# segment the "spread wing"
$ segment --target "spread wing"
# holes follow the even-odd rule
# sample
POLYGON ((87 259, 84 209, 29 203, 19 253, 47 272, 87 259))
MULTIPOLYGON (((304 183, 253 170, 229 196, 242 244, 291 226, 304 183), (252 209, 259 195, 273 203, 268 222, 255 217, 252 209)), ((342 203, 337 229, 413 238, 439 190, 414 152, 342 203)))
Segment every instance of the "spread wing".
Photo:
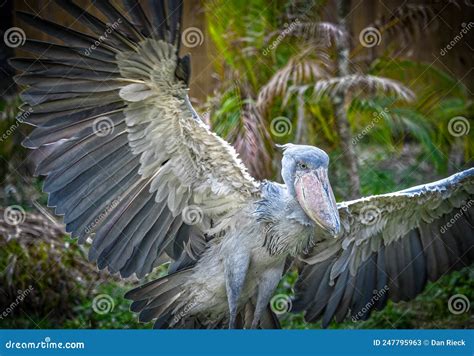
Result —
POLYGON ((37 150, 40 157, 35 173, 46 176, 44 189, 49 195, 49 206, 56 207, 56 213, 63 215, 67 230, 82 243, 89 237, 94 239, 88 256, 100 266, 125 277, 136 273, 140 278, 169 257, 177 259, 188 243, 190 226, 199 221, 202 232, 218 231, 226 226, 228 214, 241 206, 258 193, 258 185, 248 174, 230 145, 210 131, 193 109, 187 96, 190 67, 189 57, 179 57, 182 1, 149 1, 146 9, 134 1, 121 1, 118 8, 105 0, 92 3, 102 15, 99 19, 69 0, 55 1, 70 14, 70 23, 77 21, 91 29, 91 34, 82 33, 26 13, 18 13, 22 21, 56 39, 58 43, 42 42, 28 39, 22 49, 34 54, 37 58, 15 58, 10 63, 24 73, 16 77, 17 83, 27 86, 22 95, 25 122, 37 127, 24 142, 25 146, 37 150))
POLYGON ((474 167, 443 180, 393 193, 369 197, 338 204, 343 230, 342 237, 326 241, 316 246, 312 252, 303 258, 304 262, 296 287, 297 295, 293 311, 306 310, 305 318, 309 321, 323 320, 323 326, 327 326, 333 318, 339 323, 349 314, 352 318, 366 320, 373 309, 381 310, 389 299, 396 301, 412 299, 422 291, 427 281, 434 281, 450 271, 467 266, 474 261, 474 167))

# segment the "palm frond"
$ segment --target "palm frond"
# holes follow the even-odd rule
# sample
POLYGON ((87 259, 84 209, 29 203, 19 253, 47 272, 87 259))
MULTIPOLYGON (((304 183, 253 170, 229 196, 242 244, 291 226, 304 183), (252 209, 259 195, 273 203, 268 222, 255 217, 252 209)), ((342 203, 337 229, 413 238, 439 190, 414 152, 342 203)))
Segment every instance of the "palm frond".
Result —
MULTIPOLYGON (((409 45, 415 43, 418 39, 422 38, 422 34, 427 32, 430 27, 434 27, 438 24, 437 15, 433 4, 426 5, 422 4, 405 3, 390 12, 389 16, 383 15, 376 19, 375 22, 365 28, 373 28, 378 31, 378 35, 386 44, 389 43, 391 48, 391 56, 398 56, 406 52, 414 47, 409 45)), ((356 57, 362 51, 368 48, 360 42, 351 55, 352 58, 356 57)))
POLYGON ((367 139, 377 141, 384 147, 389 149, 394 146, 395 141, 403 142, 411 140, 417 140, 425 150, 427 160, 431 160, 435 166, 439 169, 443 167, 445 163, 445 159, 438 147, 437 136, 439 130, 435 130, 436 122, 427 117, 413 107, 401 107, 395 106, 393 101, 388 98, 380 97, 365 99, 355 98, 349 107, 348 111, 352 126, 356 127, 356 129, 364 135, 355 135, 357 143, 360 137, 367 136, 367 139))
POLYGON ((423 111, 430 111, 432 107, 440 101, 450 98, 458 97, 468 99, 467 90, 463 83, 430 63, 418 62, 406 59, 400 60, 383 57, 373 62, 370 69, 369 73, 373 75, 389 77, 404 83, 410 83, 410 87, 417 93, 417 107, 423 111))
POLYGON ((252 175, 258 179, 267 179, 271 176, 272 146, 271 139, 263 119, 253 100, 247 98, 241 112, 239 125, 236 125, 230 134, 229 140, 231 141, 252 175))
POLYGON ((400 38, 408 42, 417 36, 432 24, 436 24, 436 14, 433 7, 421 4, 414 4, 406 3, 394 10, 394 11, 389 17, 382 16, 375 24, 380 31, 393 39, 400 38))
POLYGON ((287 2, 285 11, 286 17, 290 22, 296 19, 302 19, 306 21, 311 21, 321 17, 321 15, 328 1, 326 0, 291 0, 287 2))
POLYGON ((293 27, 290 35, 296 36, 306 42, 320 44, 324 46, 329 46, 347 37, 347 33, 343 30, 336 24, 329 22, 296 22, 293 27))
POLYGON ((435 138, 432 127, 430 127, 430 120, 422 114, 411 108, 395 108, 393 111, 393 116, 398 119, 400 124, 405 131, 405 133, 410 135, 420 142, 420 143, 428 154, 425 158, 433 162, 437 169, 443 169, 446 162, 445 157, 434 142, 435 138))
POLYGON ((316 81, 320 79, 329 77, 327 70, 318 61, 309 59, 301 59, 291 58, 286 65, 275 73, 268 83, 263 86, 258 95, 257 106, 262 112, 266 112, 266 110, 273 102, 278 97, 283 97, 285 96, 290 85, 302 85, 316 81))
POLYGON ((342 94, 352 97, 356 95, 366 96, 379 94, 382 93, 390 96, 407 101, 410 101, 414 99, 415 95, 411 90, 399 82, 388 78, 369 75, 354 74, 341 77, 337 77, 329 79, 325 79, 317 81, 313 88, 314 96, 315 100, 319 100, 324 96, 335 97, 342 94))

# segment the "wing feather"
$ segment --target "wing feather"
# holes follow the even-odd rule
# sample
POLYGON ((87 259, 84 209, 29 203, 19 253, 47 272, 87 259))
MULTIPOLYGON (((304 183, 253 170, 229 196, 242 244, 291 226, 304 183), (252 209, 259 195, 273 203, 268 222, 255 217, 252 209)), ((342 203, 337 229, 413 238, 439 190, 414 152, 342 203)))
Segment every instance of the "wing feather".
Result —
POLYGON ((389 299, 396 301, 412 299, 423 290, 428 280, 434 281, 447 272, 467 266, 474 261, 474 174, 474 167, 443 180, 393 193, 369 197, 338 204, 344 230, 342 236, 333 241, 323 241, 315 246, 310 254, 301 258, 304 263, 296 287, 295 311, 306 310, 305 318, 309 321, 317 321, 321 316, 325 327, 334 319, 339 323, 350 313, 354 320, 365 320, 373 309, 381 310, 389 299), (332 266, 330 274, 325 273, 328 265, 332 266))
POLYGON ((239 160, 233 147, 210 131, 192 108, 187 94, 190 69, 189 57, 179 58, 182 1, 151 1, 144 6, 134 1, 119 1, 117 6, 107 1, 93 2, 103 16, 96 16, 69 0, 55 0, 66 12, 89 29, 87 34, 24 12, 17 14, 23 22, 54 38, 55 43, 27 40, 22 48, 38 58, 16 58, 11 61, 12 66, 23 73, 15 77, 17 83, 26 87, 21 96, 25 104, 22 109, 29 112, 24 121, 36 127, 23 145, 50 154, 37 161, 36 174, 46 176, 44 190, 49 193, 49 205, 55 207, 57 214, 63 215, 67 230, 82 243, 93 238, 89 258, 97 262, 99 267, 128 276, 134 273, 141 277, 167 259, 179 259, 188 242, 189 230, 181 215, 187 205, 197 205, 202 211, 205 223, 196 226, 201 232, 211 234, 227 228, 228 215, 258 197, 259 187, 239 160))

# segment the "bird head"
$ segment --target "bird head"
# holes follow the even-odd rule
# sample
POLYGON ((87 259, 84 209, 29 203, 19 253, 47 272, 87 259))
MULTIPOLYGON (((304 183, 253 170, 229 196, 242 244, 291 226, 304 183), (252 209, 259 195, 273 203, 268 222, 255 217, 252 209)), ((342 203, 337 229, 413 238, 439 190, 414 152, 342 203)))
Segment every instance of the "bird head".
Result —
POLYGON ((282 177, 290 192, 310 219, 321 228, 334 236, 340 235, 340 220, 334 195, 328 177, 328 172, 329 156, 322 150, 312 146, 287 144, 283 146, 284 152, 282 162, 282 177))

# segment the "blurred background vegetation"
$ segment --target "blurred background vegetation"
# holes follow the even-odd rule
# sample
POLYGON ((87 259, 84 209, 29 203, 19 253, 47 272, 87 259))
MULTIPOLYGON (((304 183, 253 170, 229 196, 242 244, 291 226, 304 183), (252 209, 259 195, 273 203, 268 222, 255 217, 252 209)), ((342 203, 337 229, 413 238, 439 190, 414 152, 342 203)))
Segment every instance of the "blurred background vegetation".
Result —
MULTIPOLYGON (((465 1, 364 1, 262 0, 205 0, 185 2, 184 28, 195 27, 202 33, 202 40, 182 51, 193 54, 191 96, 203 117, 218 134, 232 142, 255 178, 279 180, 279 163, 281 156, 275 145, 289 142, 315 145, 327 151, 331 158, 331 181, 338 201, 365 195, 384 193, 436 179, 472 166, 474 154, 472 93, 474 89, 473 54, 474 30, 466 31, 450 50, 445 48, 465 29, 470 28, 474 7, 465 1)), ((29 162, 34 159, 19 145, 29 130, 20 124, 18 88, 13 85, 13 72, 5 60, 14 54, 23 55, 19 46, 15 51, 2 43, 0 60, 0 207, 21 206, 26 213, 26 220, 14 231, 0 230, 0 313, 16 301, 20 292, 32 287, 32 291, 0 321, 0 328, 150 328, 148 324, 139 324, 122 296, 126 290, 139 284, 134 278, 124 281, 100 271, 86 261, 87 251, 62 233, 61 226, 46 209, 46 197, 40 192, 41 179, 33 178, 29 162), (106 314, 93 309, 94 299, 104 294, 111 297, 114 306, 106 314)), ((383 311, 374 313, 368 321, 331 324, 335 328, 465 328, 474 326, 473 310, 456 316, 448 311, 447 302, 452 295, 462 294, 474 301, 474 273, 472 268, 465 268, 428 285, 424 293, 411 302, 390 303, 383 311)), ((44 4, 38 1, 5 1, 1 7, 1 31, 17 25, 13 13, 15 9, 31 11, 68 25, 72 22, 53 4, 44 4)), ((305 324, 301 315, 285 314, 280 316, 284 328, 320 328, 319 324, 305 324)), ((290 295, 297 275, 293 270, 281 284, 277 293, 290 295)), ((43 39, 33 29, 24 27, 27 36, 43 39)), ((163 268, 157 270, 152 277, 165 273, 163 268)))

